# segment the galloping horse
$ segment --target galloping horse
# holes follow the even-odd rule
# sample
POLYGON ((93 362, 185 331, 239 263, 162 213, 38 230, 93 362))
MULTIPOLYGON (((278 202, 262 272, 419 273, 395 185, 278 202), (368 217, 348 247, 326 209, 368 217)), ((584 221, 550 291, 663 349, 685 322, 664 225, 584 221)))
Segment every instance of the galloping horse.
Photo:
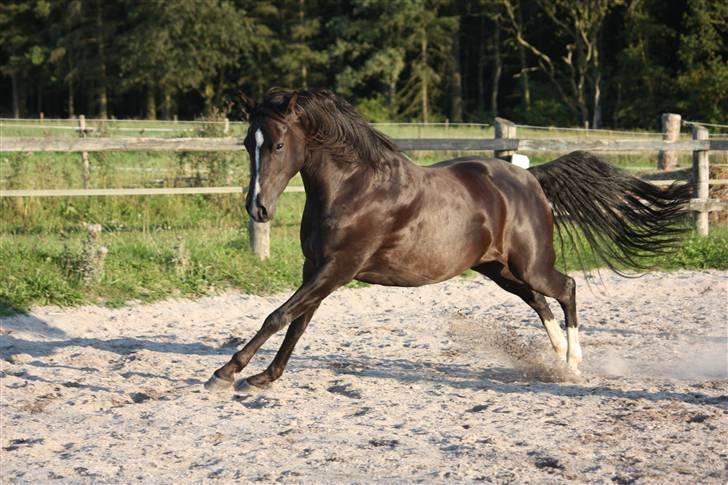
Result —
POLYGON ((264 386, 280 377, 296 344, 322 300, 338 288, 354 280, 383 285, 419 286, 451 279, 469 268, 490 278, 503 289, 518 296, 537 312, 555 351, 576 372, 582 357, 578 334, 575 280, 556 269, 553 239, 556 215, 560 237, 585 242, 605 263, 638 267, 641 254, 668 252, 682 230, 674 225, 683 214, 690 189, 682 185, 662 189, 624 174, 586 152, 574 152, 549 163, 526 170, 501 160, 469 157, 444 161, 430 167, 417 166, 402 154, 391 140, 371 127, 346 101, 327 90, 270 91, 260 104, 245 98, 250 125, 244 143, 251 157, 251 176, 245 204, 249 215, 257 222, 269 221, 275 213, 277 200, 294 174, 301 173, 307 196, 299 234, 304 257, 302 284, 286 302, 268 316, 255 336, 205 383, 208 389, 226 389, 271 335, 288 326, 287 334, 277 354, 267 370, 238 382, 235 387, 264 386), (544 296, 555 298, 565 314, 566 339, 544 296))

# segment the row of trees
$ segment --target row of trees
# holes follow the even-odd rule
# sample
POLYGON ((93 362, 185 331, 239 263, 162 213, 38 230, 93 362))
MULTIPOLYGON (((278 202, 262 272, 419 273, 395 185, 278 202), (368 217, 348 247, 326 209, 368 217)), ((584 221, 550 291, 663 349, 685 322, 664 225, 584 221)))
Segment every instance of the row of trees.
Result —
POLYGON ((659 112, 676 110, 696 120, 725 121, 728 116, 728 3, 709 0, 351 0, 344 2, 328 0, 143 0, 4 0, 0 12, 0 111, 17 116, 72 116, 80 112, 101 117, 192 117, 229 107, 228 102, 239 89, 260 97, 270 86, 299 87, 327 86, 350 98, 368 117, 378 120, 486 120, 495 115, 508 116, 520 122, 654 128, 659 112))

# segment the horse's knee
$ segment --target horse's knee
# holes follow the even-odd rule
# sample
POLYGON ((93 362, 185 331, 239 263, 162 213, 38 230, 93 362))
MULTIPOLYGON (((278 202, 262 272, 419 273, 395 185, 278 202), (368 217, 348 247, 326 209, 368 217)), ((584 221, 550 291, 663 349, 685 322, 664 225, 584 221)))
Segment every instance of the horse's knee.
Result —
POLYGON ((263 330, 267 332, 274 333, 278 332, 283 328, 289 323, 287 318, 282 313, 278 311, 273 311, 265 320, 263 324, 263 330))

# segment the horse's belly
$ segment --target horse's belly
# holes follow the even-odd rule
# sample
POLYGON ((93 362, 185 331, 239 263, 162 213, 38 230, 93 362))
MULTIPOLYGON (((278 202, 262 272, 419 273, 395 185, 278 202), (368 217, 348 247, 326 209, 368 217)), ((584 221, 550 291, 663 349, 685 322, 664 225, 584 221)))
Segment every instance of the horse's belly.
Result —
POLYGON ((451 274, 441 274, 437 276, 406 269, 385 268, 377 270, 363 271, 356 276, 356 280, 368 283, 389 286, 414 287, 437 283, 451 278, 461 273, 462 271, 451 274))
POLYGON ((386 247, 374 255, 356 277, 357 280, 376 284, 396 286, 420 286, 445 281, 460 274, 478 262, 487 246, 482 231, 460 231, 457 237, 449 238, 442 235, 431 237, 415 237, 412 243, 386 247))

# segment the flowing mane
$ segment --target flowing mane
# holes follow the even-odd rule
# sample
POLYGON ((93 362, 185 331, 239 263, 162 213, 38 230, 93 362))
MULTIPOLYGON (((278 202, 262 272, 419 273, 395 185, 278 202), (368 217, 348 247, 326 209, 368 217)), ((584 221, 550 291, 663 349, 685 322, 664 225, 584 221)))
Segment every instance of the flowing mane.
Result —
POLYGON ((338 160, 349 163, 363 163, 377 168, 385 160, 399 154, 399 150, 392 140, 382 133, 372 128, 366 120, 345 100, 328 90, 324 89, 288 91, 290 90, 275 89, 268 92, 262 101, 251 114, 251 118, 266 116, 282 119, 285 115, 292 96, 297 95, 295 110, 300 123, 307 136, 307 142, 318 150, 323 150, 338 160))

